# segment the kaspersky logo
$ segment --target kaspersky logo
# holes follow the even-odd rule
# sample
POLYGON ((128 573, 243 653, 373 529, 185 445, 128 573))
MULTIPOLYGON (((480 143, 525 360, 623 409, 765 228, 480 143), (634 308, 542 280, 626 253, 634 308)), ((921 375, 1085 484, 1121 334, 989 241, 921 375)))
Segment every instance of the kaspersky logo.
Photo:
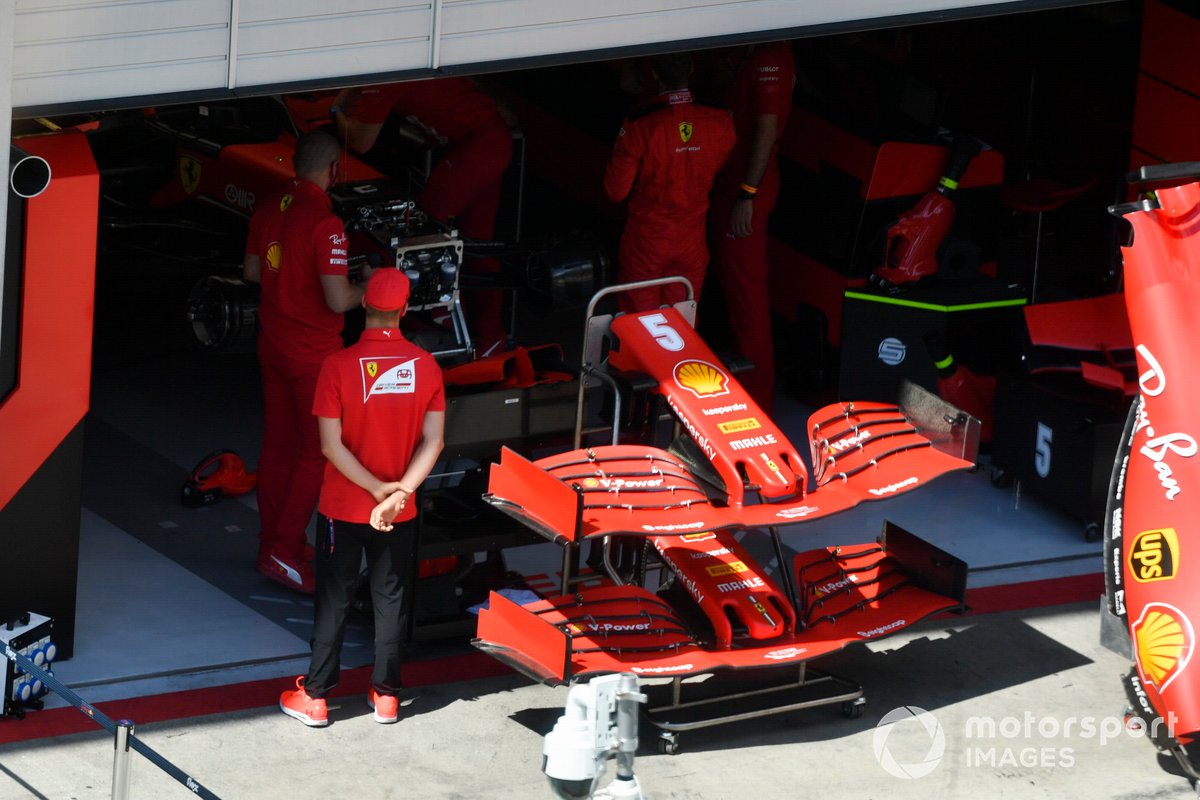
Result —
POLYGON ((179 166, 179 173, 182 185, 187 194, 192 194, 197 190, 200 183, 202 170, 201 163, 196 159, 190 156, 184 156, 180 157, 179 166))
POLYGON ((1174 579, 1179 563, 1179 546, 1176 532, 1172 527, 1167 529, 1143 531, 1134 538, 1130 546, 1128 560, 1130 575, 1140 583, 1174 579))
POLYGON ((679 387, 689 391, 699 399, 728 394, 728 378, 722 370, 714 365, 704 361, 696 360, 688 360, 678 363, 674 370, 674 380, 679 387))
POLYGON ((1188 665, 1194 649, 1194 632, 1189 619, 1176 607, 1163 603, 1150 603, 1143 610, 1141 615, 1131 627, 1135 649, 1136 662, 1143 678, 1151 683, 1162 693, 1188 665))
POLYGON ((679 133, 681 140, 685 144, 689 142, 693 134, 693 124, 689 122, 681 122, 678 126, 679 133))

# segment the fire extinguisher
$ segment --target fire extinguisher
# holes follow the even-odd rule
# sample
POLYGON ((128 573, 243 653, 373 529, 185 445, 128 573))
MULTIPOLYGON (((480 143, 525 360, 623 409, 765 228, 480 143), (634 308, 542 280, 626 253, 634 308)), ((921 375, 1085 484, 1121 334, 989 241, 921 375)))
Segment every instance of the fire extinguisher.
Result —
POLYGON ((955 204, 952 198, 972 159, 982 150, 983 144, 973 137, 959 137, 952 140, 947 167, 934 190, 927 192, 913 208, 902 214, 888 230, 884 264, 876 269, 871 277, 871 281, 882 288, 895 289, 933 275, 938 271, 938 251, 954 220, 955 204))

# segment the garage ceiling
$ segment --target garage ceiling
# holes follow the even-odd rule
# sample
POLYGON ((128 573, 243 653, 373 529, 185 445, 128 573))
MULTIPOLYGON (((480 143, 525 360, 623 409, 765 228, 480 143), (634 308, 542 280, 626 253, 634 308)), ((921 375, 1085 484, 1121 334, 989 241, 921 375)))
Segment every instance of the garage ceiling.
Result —
POLYGON ((276 0, 16 0, 11 101, 17 118, 97 108, 112 108, 219 94, 261 93, 285 87, 290 90, 446 72, 486 72, 509 67, 661 49, 672 44, 776 38, 1085 4, 1096 0, 1023 0, 1016 2, 949 0, 584 0, 276 0))

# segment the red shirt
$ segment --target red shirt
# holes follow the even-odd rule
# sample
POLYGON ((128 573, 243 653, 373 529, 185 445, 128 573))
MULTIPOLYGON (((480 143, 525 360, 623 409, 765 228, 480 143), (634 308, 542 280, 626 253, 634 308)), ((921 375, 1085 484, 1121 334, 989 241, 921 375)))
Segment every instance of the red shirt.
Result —
POLYGON ((660 95, 663 101, 626 121, 615 144, 604 178, 604 187, 610 199, 617 202, 629 197, 629 219, 675 227, 704 227, 709 194, 715 176, 734 146, 735 136, 733 123, 727 111, 694 104, 689 91, 681 90, 660 95))
MULTIPOLYGON (((441 370, 432 356, 407 340, 398 330, 367 328, 356 345, 329 356, 322 365, 312 409, 314 415, 342 421, 342 441, 366 469, 383 481, 399 480, 407 468, 420 438, 426 411, 445 411, 445 400, 441 370)), ((376 502, 371 494, 346 478, 331 463, 326 463, 318 508, 325 516, 345 522, 367 523, 376 502)), ((416 517, 416 502, 409 502, 395 521, 405 521, 416 517)))
POLYGON ((393 109, 424 130, 430 138, 442 144, 459 142, 475 132, 493 124, 504 125, 494 100, 468 80, 459 76, 364 87, 346 112, 348 116, 360 122, 375 124, 383 123, 393 109))
POLYGON ((740 68, 727 101, 735 122, 738 142, 726 166, 726 174, 738 183, 745 179, 745 172, 753 142, 758 116, 772 114, 778 117, 776 142, 772 150, 769 169, 775 169, 777 151, 792 107, 792 97, 796 76, 796 70, 792 46, 788 41, 756 45, 740 68))
POLYGON ((311 181, 296 179, 283 195, 259 206, 251 220, 246 250, 261 261, 261 295, 259 313, 262 335, 278 350, 298 360, 319 363, 325 356, 342 348, 341 331, 344 325, 344 315, 329 309, 320 280, 321 275, 347 276, 347 241, 342 220, 331 212, 331 200, 325 191, 311 181))

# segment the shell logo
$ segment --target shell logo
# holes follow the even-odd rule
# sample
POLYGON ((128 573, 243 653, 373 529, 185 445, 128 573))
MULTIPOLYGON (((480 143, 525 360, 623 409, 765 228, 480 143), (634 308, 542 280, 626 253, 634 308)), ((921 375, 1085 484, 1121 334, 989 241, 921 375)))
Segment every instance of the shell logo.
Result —
POLYGON ((1150 603, 1144 608, 1140 617, 1132 626, 1136 660, 1142 676, 1161 692, 1188 666, 1194 647, 1194 634, 1190 621, 1179 609, 1165 603, 1150 603))
POLYGON ((691 392, 698 398, 705 398, 728 394, 728 377, 721 369, 710 363, 698 360, 689 360, 678 363, 674 370, 674 380, 678 386, 691 392))
POLYGON ((266 253, 266 261, 269 268, 274 272, 278 272, 281 264, 282 248, 280 242, 273 242, 269 244, 266 253))

